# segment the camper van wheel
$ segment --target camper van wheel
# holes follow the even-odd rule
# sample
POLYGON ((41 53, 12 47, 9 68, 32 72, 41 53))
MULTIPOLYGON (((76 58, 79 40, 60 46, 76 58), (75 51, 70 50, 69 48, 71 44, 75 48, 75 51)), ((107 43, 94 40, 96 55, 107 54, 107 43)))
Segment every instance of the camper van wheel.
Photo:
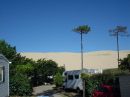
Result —
POLYGON ((79 95, 80 91, 79 86, 76 90, 79 95))
POLYGON ((65 92, 67 92, 67 88, 66 90, 65 86, 62 87, 65 92))
POLYGON ((61 87, 64 89, 62 90, 65 90, 65 86, 61 87))

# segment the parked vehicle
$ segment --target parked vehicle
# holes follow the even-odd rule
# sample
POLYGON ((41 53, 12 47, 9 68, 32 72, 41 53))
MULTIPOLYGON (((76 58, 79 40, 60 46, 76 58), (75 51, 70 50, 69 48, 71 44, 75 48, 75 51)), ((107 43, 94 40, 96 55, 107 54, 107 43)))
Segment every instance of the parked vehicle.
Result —
POLYGON ((83 71, 79 70, 77 70, 67 71, 63 72, 64 81, 63 86, 64 89, 73 89, 79 91, 83 90, 83 83, 81 77, 81 73, 95 74, 96 73, 102 73, 102 70, 98 69, 84 69, 83 71))

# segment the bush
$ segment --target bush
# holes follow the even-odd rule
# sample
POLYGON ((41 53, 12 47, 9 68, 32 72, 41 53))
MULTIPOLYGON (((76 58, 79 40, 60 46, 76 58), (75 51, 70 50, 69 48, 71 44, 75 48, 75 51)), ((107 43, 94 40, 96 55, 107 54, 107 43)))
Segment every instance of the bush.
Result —
POLYGON ((54 82, 56 86, 57 87, 58 87, 62 86, 63 82, 63 78, 61 74, 60 73, 56 73, 55 77, 54 78, 54 82))
MULTIPOLYGON (((54 61, 52 60, 40 59, 37 61, 35 61, 32 59, 27 58, 20 55, 21 54, 16 52, 16 47, 14 47, 9 44, 5 41, 4 40, 0 40, 0 53, 4 55, 8 60, 12 62, 12 63, 13 64, 9 65, 10 83, 10 95, 17 96, 31 95, 32 91, 32 86, 42 85, 44 82, 48 82, 52 83, 53 81, 53 79, 48 79, 48 76, 53 76, 58 72, 62 73, 64 71, 64 67, 58 67, 58 64, 54 61)), ((59 85, 61 84, 61 82, 58 78, 59 82, 56 82, 58 86, 59 85)))
POLYGON ((20 74, 16 73, 18 74, 16 74, 10 78, 10 95, 13 96, 28 96, 26 95, 31 96, 32 94, 32 87, 31 87, 29 79, 28 80, 27 76, 20 74))
POLYGON ((130 75, 130 73, 128 69, 126 70, 122 70, 118 68, 114 68, 116 69, 108 69, 103 71, 103 74, 110 74, 114 76, 126 75, 130 75))
POLYGON ((94 75, 90 74, 83 74, 81 75, 82 79, 84 79, 86 83, 85 87, 86 91, 86 93, 87 97, 92 97, 92 91, 93 93, 94 89, 98 89, 101 84, 105 84, 110 85, 114 87, 116 91, 119 91, 119 76, 122 75, 130 75, 130 74, 129 70, 123 70, 116 68, 114 69, 108 69, 103 71, 103 74, 92 74, 94 75))
POLYGON ((104 84, 114 85, 113 84, 114 80, 115 82, 115 77, 111 74, 92 74, 94 75, 86 74, 82 74, 81 76, 84 80, 85 78, 86 86, 85 84, 86 94, 87 96, 90 97, 92 96, 92 91, 93 93, 94 89, 98 89, 99 87, 99 85, 104 84))
POLYGON ((128 54, 126 58, 120 59, 120 63, 119 68, 123 70, 129 70, 130 73, 130 54, 128 54))

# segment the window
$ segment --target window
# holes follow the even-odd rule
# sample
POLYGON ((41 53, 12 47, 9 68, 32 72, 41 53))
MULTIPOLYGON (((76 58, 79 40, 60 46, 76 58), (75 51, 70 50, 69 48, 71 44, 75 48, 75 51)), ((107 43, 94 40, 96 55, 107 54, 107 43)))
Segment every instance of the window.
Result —
POLYGON ((3 82, 4 80, 4 67, 0 67, 0 82, 3 82))
POLYGON ((66 76, 67 75, 67 71, 64 75, 66 76))
POLYGON ((68 80, 73 80, 73 75, 68 75, 68 80))
POLYGON ((75 75, 75 79, 79 79, 79 75, 75 75))

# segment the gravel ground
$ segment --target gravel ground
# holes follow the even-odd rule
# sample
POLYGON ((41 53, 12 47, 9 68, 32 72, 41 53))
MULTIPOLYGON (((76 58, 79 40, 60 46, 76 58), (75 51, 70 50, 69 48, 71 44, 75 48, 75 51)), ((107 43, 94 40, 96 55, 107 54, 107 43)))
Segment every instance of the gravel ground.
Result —
POLYGON ((60 92, 54 89, 55 85, 41 85, 43 86, 34 87, 33 90, 33 95, 40 97, 45 97, 43 96, 48 97, 68 97, 64 95, 60 93, 58 93, 60 92))
POLYGON ((43 86, 34 87, 33 90, 33 95, 37 95, 45 93, 46 91, 53 90, 53 87, 55 87, 55 85, 41 85, 43 86))
POLYGON ((33 94, 34 96, 43 97, 83 97, 81 95, 77 95, 77 93, 73 91, 64 92, 66 91, 64 91, 60 88, 56 89, 58 88, 55 88, 55 85, 41 85, 43 86, 34 87, 33 90, 33 94))

